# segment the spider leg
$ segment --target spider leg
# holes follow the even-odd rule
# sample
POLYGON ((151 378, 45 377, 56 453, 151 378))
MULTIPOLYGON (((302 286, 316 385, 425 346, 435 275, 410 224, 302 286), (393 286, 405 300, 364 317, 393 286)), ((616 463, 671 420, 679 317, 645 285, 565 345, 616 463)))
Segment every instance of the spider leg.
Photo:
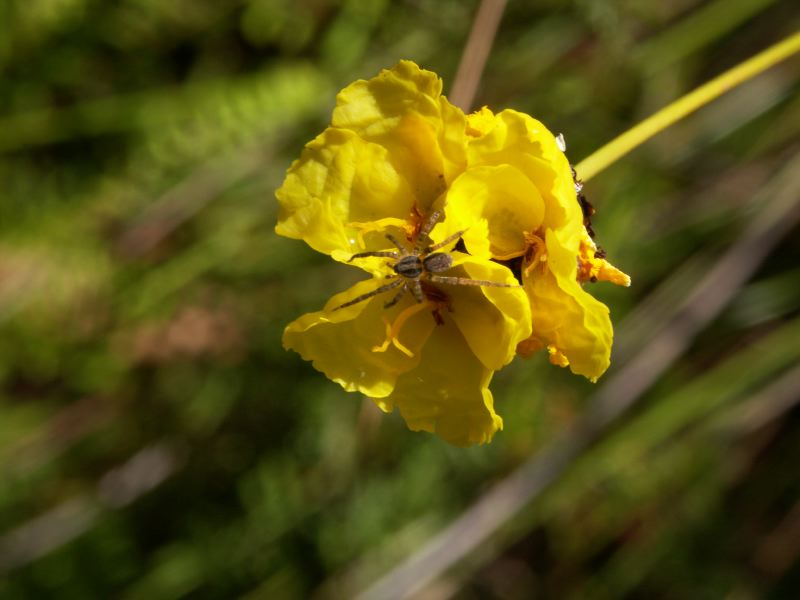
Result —
POLYGON ((393 251, 378 251, 376 252, 367 252, 357 253, 351 256, 347 263, 351 262, 355 259, 359 258, 372 257, 383 257, 398 258, 398 253, 393 251))
POLYGON ((408 254, 408 250, 398 241, 396 237, 389 233, 386 233, 385 236, 393 245, 397 247, 400 252, 403 256, 408 254))
POLYGON ((429 274, 428 279, 433 282, 449 285, 477 286, 519 288, 523 286, 517 284, 509 284, 484 280, 479 280, 459 277, 445 276, 441 276, 433 274, 429 274))
POLYGON ((466 230, 461 230, 449 236, 444 240, 432 246, 428 249, 428 253, 432 253, 438 250, 452 242, 459 239, 464 234, 466 230))
POLYGON ((359 303, 372 297, 395 288, 403 284, 403 278, 399 278, 392 282, 384 285, 383 285, 368 293, 360 295, 353 299, 331 310, 334 311, 359 303))
POLYGON ((425 302, 425 298, 419 278, 408 282, 412 293, 416 301, 421 304, 425 302))
POLYGON ((415 249, 418 251, 424 248, 427 244, 429 237, 431 231, 441 216, 441 211, 435 210, 423 224, 418 234, 415 245, 415 249))
POLYGON ((397 294, 390 300, 384 304, 384 308, 387 309, 395 305, 404 295, 408 289, 408 285, 403 285, 397 294))

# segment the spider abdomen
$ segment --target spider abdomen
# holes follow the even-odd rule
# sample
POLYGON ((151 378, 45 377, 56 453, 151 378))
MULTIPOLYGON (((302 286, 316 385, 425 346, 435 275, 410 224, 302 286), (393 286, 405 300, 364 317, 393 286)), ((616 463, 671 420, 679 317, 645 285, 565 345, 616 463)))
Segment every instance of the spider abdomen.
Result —
POLYGON ((428 255, 423 259, 422 264, 425 270, 431 273, 440 273, 449 270, 452 266, 453 260, 451 254, 440 252, 442 253, 433 253, 428 255))

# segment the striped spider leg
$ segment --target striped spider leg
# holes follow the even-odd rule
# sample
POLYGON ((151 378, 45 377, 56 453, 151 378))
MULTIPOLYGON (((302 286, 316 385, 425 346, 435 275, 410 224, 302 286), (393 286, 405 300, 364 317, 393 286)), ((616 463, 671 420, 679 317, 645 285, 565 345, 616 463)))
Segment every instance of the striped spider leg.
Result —
MULTIPOLYGON (((430 232, 438 221, 441 215, 441 211, 435 209, 422 225, 415 239, 413 254, 417 255, 421 253, 427 253, 434 250, 426 248, 430 232)), ((443 246, 445 244, 437 244, 437 249, 443 246)), ((464 233, 460 232, 459 236, 464 233)))
POLYGON ((441 284, 486 287, 521 287, 518 285, 459 277, 440 275, 453 267, 453 258, 449 252, 437 252, 442 248, 460 239, 465 230, 458 231, 432 246, 427 245, 430 233, 441 215, 441 211, 434 211, 426 220, 415 237, 412 250, 408 249, 389 233, 385 237, 396 247, 398 251, 371 251, 354 254, 348 262, 358 258, 373 257, 382 257, 396 259, 391 265, 395 275, 389 275, 392 281, 379 287, 372 291, 361 295, 333 309, 337 310, 359 303, 379 294, 399 288, 399 291, 383 307, 390 308, 399 302, 406 292, 410 292, 418 304, 426 302, 426 293, 423 288, 422 282, 437 283, 441 284))

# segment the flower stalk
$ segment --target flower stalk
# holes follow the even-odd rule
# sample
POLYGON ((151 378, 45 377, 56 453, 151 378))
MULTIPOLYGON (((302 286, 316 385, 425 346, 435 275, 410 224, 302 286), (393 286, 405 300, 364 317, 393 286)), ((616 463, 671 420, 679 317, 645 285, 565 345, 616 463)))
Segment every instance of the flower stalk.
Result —
POLYGON ((600 148, 578 164, 575 168, 581 180, 587 181, 654 136, 723 94, 800 51, 800 32, 797 32, 729 70, 662 109, 600 148))

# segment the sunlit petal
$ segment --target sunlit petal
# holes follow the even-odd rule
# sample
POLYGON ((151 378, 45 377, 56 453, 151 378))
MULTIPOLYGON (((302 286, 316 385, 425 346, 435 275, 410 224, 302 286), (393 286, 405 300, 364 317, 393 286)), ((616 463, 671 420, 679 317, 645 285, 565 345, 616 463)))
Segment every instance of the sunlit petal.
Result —
POLYGON ((324 310, 304 315, 287 326, 283 336, 284 347, 296 351, 306 360, 312 361, 314 367, 348 391, 357 391, 373 397, 384 397, 391 393, 398 375, 415 367, 420 362, 420 351, 436 325, 429 314, 420 314, 407 322, 402 332, 402 342, 414 355, 408 356, 397 348, 389 347, 385 352, 375 352, 374 348, 381 346, 385 340, 386 326, 406 305, 402 303, 388 310, 382 307, 394 290, 354 305, 337 310, 333 309, 359 296, 370 292, 385 284, 385 280, 371 279, 359 283, 346 291, 331 297, 324 310))
POLYGON ((422 69, 410 61, 400 61, 395 67, 381 71, 375 78, 354 82, 339 93, 331 125, 354 131, 365 139, 378 142, 392 149, 393 156, 399 156, 408 168, 402 169, 410 174, 416 174, 417 190, 423 201, 430 197, 433 189, 438 189, 440 176, 448 183, 463 170, 465 162, 465 139, 466 119, 461 110, 451 104, 441 94, 442 80, 433 72, 422 69), (413 162, 416 154, 416 168, 413 162))
POLYGON ((282 186, 276 193, 281 206, 276 232, 285 236, 303 240, 316 250, 330 255, 337 250, 348 255, 368 249, 373 250, 388 244, 379 235, 377 247, 363 247, 363 232, 352 223, 368 222, 388 218, 407 220, 414 203, 413 193, 391 163, 386 149, 379 145, 366 142, 350 131, 329 128, 307 145, 300 157, 291 167, 282 186))
POLYGON ((558 238, 551 229, 546 236, 548 258, 546 268, 536 267, 530 270, 524 280, 525 289, 530 298, 533 326, 533 335, 545 345, 554 347, 560 354, 556 354, 561 364, 565 358, 573 372, 595 381, 609 366, 613 332, 608 308, 585 291, 576 280, 577 266, 575 256, 558 238))
POLYGON ((470 349, 455 323, 448 320, 431 335, 422 352, 421 360, 416 368, 398 377, 394 391, 383 403, 384 410, 396 405, 411 430, 422 430, 435 433, 451 444, 465 446, 489 442, 496 431, 502 428, 502 420, 494 411, 492 395, 488 388, 493 371, 484 367, 470 349))
POLYGON ((468 150, 468 163, 470 167, 485 165, 510 165, 516 168, 532 181, 543 199, 546 208, 542 224, 544 228, 561 229, 568 226, 575 228, 574 234, 578 235, 582 219, 579 207, 576 202, 574 185, 568 161, 558 146, 553 135, 542 123, 523 113, 507 109, 497 114, 491 129, 486 121, 487 116, 483 115, 478 122, 484 134, 470 139, 468 150))

